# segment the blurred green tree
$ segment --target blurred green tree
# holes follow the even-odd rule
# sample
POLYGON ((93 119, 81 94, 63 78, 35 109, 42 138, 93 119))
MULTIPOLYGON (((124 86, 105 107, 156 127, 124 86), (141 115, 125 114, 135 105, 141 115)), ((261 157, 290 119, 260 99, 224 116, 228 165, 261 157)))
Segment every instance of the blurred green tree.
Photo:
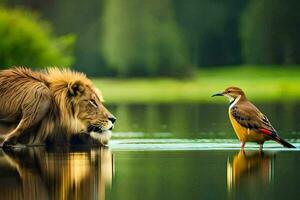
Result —
POLYGON ((54 37, 50 25, 44 21, 40 20, 37 15, 22 9, 10 9, 0 8, 0 63, 1 67, 8 67, 13 65, 33 67, 54 66, 62 66, 69 67, 73 62, 73 58, 72 54, 74 39, 75 39, 73 35, 67 35, 58 38, 54 37))
POLYGON ((299 35, 300 31, 300 0, 291 0, 287 1, 281 0, 251 0, 249 3, 241 19, 241 24, 240 31, 242 46, 243 57, 246 63, 255 64, 300 64, 300 59, 299 55, 300 53, 300 39, 299 35))
POLYGON ((144 75, 148 76, 161 75, 183 76, 189 73, 191 69, 189 63, 185 41, 182 35, 179 27, 176 23, 175 18, 174 11, 170 0, 133 0, 129 1, 117 0, 106 1, 106 6, 104 10, 103 21, 103 36, 101 45, 103 54, 109 66, 115 69, 119 76, 129 76, 144 75))
POLYGON ((6 5, 7 1, 6 3, 7 0, 0 0, 0 6, 2 6, 6 5))
POLYGON ((85 73, 89 76, 112 76, 112 70, 106 66, 98 44, 101 44, 101 30, 99 27, 102 15, 103 5, 105 0, 88 0, 84 2, 81 0, 67 0, 51 1, 30 0, 31 3, 34 3, 33 7, 38 7, 39 12, 41 9, 44 17, 50 20, 54 27, 57 34, 62 35, 70 33, 74 33, 76 36, 76 42, 74 46, 74 54, 76 58, 73 68, 77 70, 85 73))
POLYGON ((248 0, 173 0, 176 12, 177 19, 179 23, 183 28, 188 43, 189 51, 193 65, 198 66, 211 66, 235 64, 241 64, 240 45, 240 41, 238 33, 239 22, 239 18, 245 5, 248 0))

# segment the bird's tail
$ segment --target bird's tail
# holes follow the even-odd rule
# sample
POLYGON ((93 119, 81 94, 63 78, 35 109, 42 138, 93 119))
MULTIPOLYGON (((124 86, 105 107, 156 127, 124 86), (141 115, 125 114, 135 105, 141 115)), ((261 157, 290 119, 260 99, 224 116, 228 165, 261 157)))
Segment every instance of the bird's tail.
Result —
POLYGON ((283 145, 284 147, 289 148, 297 148, 291 144, 278 136, 277 136, 275 141, 283 145))
POLYGON ((288 148, 296 148, 296 147, 286 141, 278 136, 278 135, 274 129, 272 130, 267 129, 263 128, 258 129, 263 133, 271 137, 272 139, 281 144, 285 147, 288 148))

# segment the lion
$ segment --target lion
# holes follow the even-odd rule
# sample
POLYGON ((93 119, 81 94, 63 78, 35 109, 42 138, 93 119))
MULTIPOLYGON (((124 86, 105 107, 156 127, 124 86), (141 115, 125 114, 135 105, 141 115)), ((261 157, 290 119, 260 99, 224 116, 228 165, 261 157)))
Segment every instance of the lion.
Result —
POLYGON ((103 105, 103 99, 101 93, 83 73, 72 71, 68 69, 50 68, 40 72, 31 70, 23 67, 13 67, 15 68, 0 71, 0 133, 3 137, 4 141, 2 143, 3 147, 19 145, 66 145, 75 143, 107 145, 116 119, 103 105))

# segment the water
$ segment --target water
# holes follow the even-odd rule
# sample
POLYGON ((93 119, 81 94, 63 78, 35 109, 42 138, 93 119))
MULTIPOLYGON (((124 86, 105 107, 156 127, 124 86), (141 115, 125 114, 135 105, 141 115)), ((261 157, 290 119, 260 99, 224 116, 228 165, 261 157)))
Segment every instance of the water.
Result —
POLYGON ((249 143, 246 147, 246 151, 240 151, 238 142, 228 121, 226 105, 203 104, 135 105, 110 105, 110 109, 118 118, 113 140, 108 148, 82 147, 63 147, 51 148, 39 147, 0 151, 0 199, 121 199, 131 200, 140 199, 230 199, 271 199, 298 198, 300 194, 298 187, 300 163, 299 151, 300 147, 299 126, 297 122, 300 109, 299 104, 267 103, 260 105, 283 137, 289 139, 298 149, 286 149, 274 142, 266 142, 263 153, 258 151, 258 145, 249 143))
MULTIPOLYGON (((211 104, 207 103, 179 104, 170 104, 126 105, 112 105, 108 107, 118 118, 114 134, 115 138, 156 138, 199 139, 237 139, 229 121, 228 114, 228 104, 211 104)), ((284 102, 271 102, 269 103, 255 103, 267 116, 282 137, 293 140, 300 139, 300 125, 299 121, 300 117, 300 103, 284 102)))

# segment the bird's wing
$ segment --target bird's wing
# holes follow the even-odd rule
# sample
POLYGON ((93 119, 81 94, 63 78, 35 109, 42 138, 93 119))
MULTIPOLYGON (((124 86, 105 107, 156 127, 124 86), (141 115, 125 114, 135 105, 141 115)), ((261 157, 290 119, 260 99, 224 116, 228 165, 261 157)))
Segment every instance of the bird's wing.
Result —
POLYGON ((248 128, 272 137, 272 138, 277 136, 278 135, 276 131, 271 124, 267 117, 257 109, 252 103, 244 105, 242 104, 233 106, 230 111, 231 111, 231 114, 240 125, 246 128, 248 128))

